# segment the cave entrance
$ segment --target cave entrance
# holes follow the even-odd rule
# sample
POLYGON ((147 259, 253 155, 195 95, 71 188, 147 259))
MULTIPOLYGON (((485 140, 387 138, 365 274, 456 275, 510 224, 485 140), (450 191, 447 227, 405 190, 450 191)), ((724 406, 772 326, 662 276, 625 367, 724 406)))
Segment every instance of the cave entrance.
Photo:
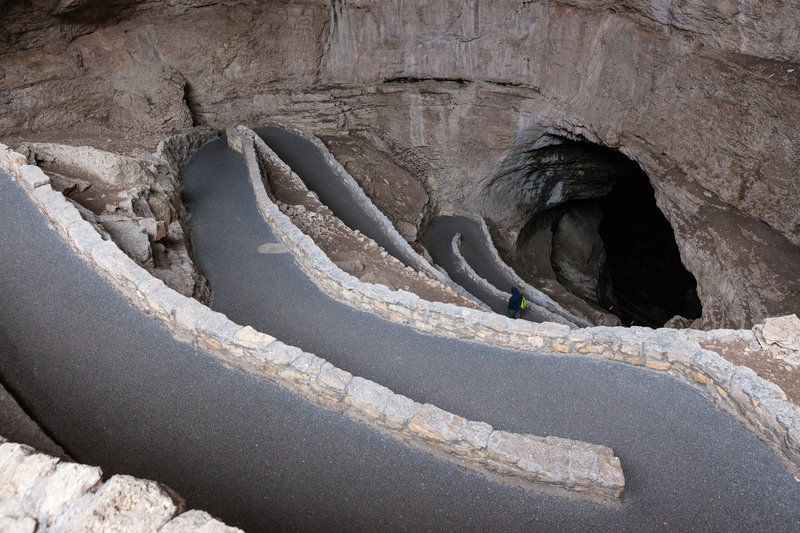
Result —
POLYGON ((550 201, 533 213, 517 246, 538 246, 550 240, 550 267, 561 285, 590 304, 618 316, 624 325, 660 327, 675 316, 691 319, 699 318, 702 311, 695 278, 682 263, 672 227, 656 204, 654 191, 645 172, 633 161, 620 152, 593 144, 559 138, 557 143, 528 153, 528 169, 535 168, 536 180, 543 185, 541 191, 550 201), (553 191, 557 191, 557 201, 553 202, 553 191), (542 232, 549 236, 543 241, 542 232))
POLYGON ((654 191, 644 172, 639 169, 637 175, 629 174, 622 175, 608 195, 597 201, 603 216, 599 231, 606 253, 606 266, 613 291, 612 312, 621 318, 624 324, 658 327, 677 315, 690 319, 699 318, 702 311, 695 278, 683 265, 671 225, 656 205, 654 191))

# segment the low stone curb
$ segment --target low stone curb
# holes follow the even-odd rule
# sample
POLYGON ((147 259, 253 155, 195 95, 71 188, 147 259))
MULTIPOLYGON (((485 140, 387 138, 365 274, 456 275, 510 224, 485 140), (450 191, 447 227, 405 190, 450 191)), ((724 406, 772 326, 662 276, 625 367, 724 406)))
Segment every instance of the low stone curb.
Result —
MULTIPOLYGON (((365 284, 336 267, 314 243, 300 232, 272 203, 265 192, 251 136, 247 128, 229 132, 229 141, 244 153, 259 207, 266 220, 295 255, 296 260, 322 290, 337 300, 395 322, 409 325, 418 330, 499 347, 536 353, 544 351, 601 358, 630 364, 669 374, 701 390, 718 406, 771 448, 783 466, 800 481, 800 407, 788 401, 781 387, 759 377, 750 368, 734 365, 715 352, 703 349, 699 341, 712 341, 748 331, 726 330, 703 332, 688 330, 613 327, 603 326, 578 329, 552 322, 537 323, 512 319, 493 313, 422 300, 416 295, 402 291, 392 291, 385 286, 365 284)), ((278 158, 276 163, 288 167, 278 158)))
MULTIPOLYGON (((479 226, 487 248, 496 266, 502 270, 504 275, 523 293, 530 302, 536 306, 536 311, 556 322, 575 327, 591 327, 593 324, 587 320, 571 313, 549 297, 520 278, 516 272, 502 260, 495 246, 487 225, 483 217, 451 207, 439 207, 436 212, 436 216, 457 216, 475 221, 479 226)), ((493 285, 476 274, 478 279, 487 285, 487 290, 499 290, 493 285)), ((506 293, 506 298, 510 297, 510 293, 506 293)))
MULTIPOLYGON (((458 264, 458 268, 466 274, 472 282, 478 285, 498 299, 507 300, 510 298, 511 294, 500 290, 477 273, 468 263, 461 250, 462 246, 463 237, 461 233, 456 233, 451 240, 451 250, 458 264)), ((559 316, 560 320, 553 320, 568 326, 573 324, 564 324, 561 320, 565 320, 559 316)), ((536 310, 539 311, 538 307, 536 310)))
MULTIPOLYGON (((237 325, 224 315, 170 289, 127 256, 112 241, 105 241, 62 194, 52 189, 46 176, 38 167, 23 165, 7 169, 21 184, 35 204, 78 255, 102 276, 139 311, 156 319, 178 339, 213 354, 226 365, 272 381, 300 395, 315 404, 358 420, 382 433, 443 459, 501 482, 526 489, 618 507, 624 486, 624 478, 619 460, 608 447, 551 437, 513 434, 495 430, 486 423, 469 421, 431 405, 421 405, 382 386, 335 367, 323 359, 281 342, 248 326, 237 325), (587 474, 582 467, 589 463, 594 465, 587 474)), ((235 135, 230 143, 244 145, 248 167, 257 171, 258 166, 251 139, 235 135)), ((316 251, 320 261, 327 258, 306 235, 294 233, 290 246, 316 251)), ((271 205, 271 214, 291 223, 268 198, 262 185, 256 195, 260 206, 271 205)), ((7 147, 0 145, 0 161, 15 160, 7 147)), ((377 286, 373 290, 374 296, 391 296, 391 290, 377 286)))
POLYGON ((209 533, 234 533, 242 530, 227 525, 202 511, 194 510, 185 512, 185 503, 174 492, 155 482, 116 474, 103 483, 101 468, 63 461, 39 452, 26 445, 8 442, 0 436, 0 531, 11 532, 60 531, 157 531, 167 533, 188 533, 200 530, 209 533))
MULTIPOLYGON (((472 282, 478 285, 484 290, 488 292, 498 299, 508 301, 512 294, 500 290, 487 280, 479 275, 469 264, 463 254, 461 248, 463 235, 457 232, 451 241, 451 250, 458 264, 458 268, 466 274, 472 282)), ((540 314, 556 323, 575 328, 575 324, 571 323, 565 318, 549 311, 533 303, 528 302, 527 309, 540 314)), ((524 293, 527 298, 527 293, 524 293)))
POLYGON ((373 219, 397 248, 402 251, 404 259, 408 262, 417 270, 474 300, 474 297, 452 281, 447 275, 436 268, 427 260, 416 252, 399 233, 391 222, 381 210, 377 208, 350 173, 342 166, 321 140, 312 133, 295 126, 274 121, 268 121, 265 126, 277 128, 301 137, 312 143, 323 156, 331 169, 340 179, 369 217, 373 219))

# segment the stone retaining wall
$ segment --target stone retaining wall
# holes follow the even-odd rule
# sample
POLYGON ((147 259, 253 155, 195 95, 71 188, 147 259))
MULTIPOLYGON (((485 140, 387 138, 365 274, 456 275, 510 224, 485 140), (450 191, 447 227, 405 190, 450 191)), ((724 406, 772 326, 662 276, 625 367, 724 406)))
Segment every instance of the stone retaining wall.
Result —
MULTIPOLYGON (((480 276, 469 264, 461 251, 462 239, 462 234, 456 233, 451 241, 451 250, 458 264, 459 269, 463 271, 470 279, 474 283, 495 297, 501 300, 510 300, 511 294, 500 290, 487 280, 480 276)), ((571 327, 576 327, 576 325, 565 318, 546 309, 528 300, 528 293, 523 293, 528 303, 526 308, 547 318, 554 322, 571 327)))
MULTIPOLYGON (((500 482, 531 490, 613 506, 619 505, 625 483, 619 460, 608 447, 560 438, 518 434, 497 430, 484 422, 470 421, 429 404, 422 405, 377 384, 335 367, 324 359, 283 343, 250 327, 238 325, 224 315, 170 289, 124 254, 113 242, 104 240, 64 196, 51 188, 48 177, 38 167, 27 165, 24 157, 0 144, 0 165, 13 176, 76 254, 102 276, 137 309, 158 321, 177 339, 213 354, 226 365, 272 381, 321 406, 360 421, 380 432, 414 447, 500 482)), ((244 145, 248 166, 254 173, 258 168, 251 138, 240 136, 231 139, 232 144, 244 145)), ((273 215, 291 224, 269 199, 259 177, 257 195, 260 206, 271 205, 273 215)), ((292 246, 320 252, 308 236, 293 234, 292 246)))
MULTIPOLYGON (((229 130, 229 143, 245 155, 260 210, 267 221, 293 252, 299 264, 323 291, 340 301, 398 323, 410 325, 418 330, 530 353, 551 352, 601 358, 630 364, 669 374, 701 389, 717 406, 732 416, 773 450, 779 460, 796 478, 800 479, 800 407, 788 401, 781 387, 759 377, 748 367, 734 365, 715 352, 701 348, 700 342, 724 339, 732 334, 730 329, 704 332, 636 327, 595 327, 573 330, 568 326, 551 322, 537 323, 512 319, 496 314, 427 301, 404 291, 392 291, 380 285, 365 284, 336 267, 312 241, 301 233, 272 203, 264 190, 252 134, 246 127, 229 130)), ((269 148, 262 156, 275 159, 273 167, 291 171, 269 148)))
MULTIPOLYGON (((526 282, 510 267, 500 257, 485 221, 482 217, 451 207, 439 207, 436 212, 436 216, 456 216, 473 220, 480 228, 484 243, 495 264, 511 282, 515 286, 524 294, 527 300, 536 306, 536 311, 556 322, 579 327, 590 327, 594 325, 586 319, 569 312, 548 296, 526 282)), ((476 274, 477 278, 482 285, 489 285, 484 288, 493 292, 499 290, 491 284, 476 274)), ((506 298, 510 297, 510 293, 501 293, 506 295, 506 298)))
POLYGON ((185 512, 185 502, 171 490, 155 482, 116 474, 106 481, 102 480, 101 468, 68 462, 36 451, 29 446, 8 442, 0 436, 0 531, 11 533, 32 533, 36 531, 156 531, 164 533, 193 533, 200 530, 206 533, 234 533, 242 530, 228 526, 204 512, 196 510, 185 512))
POLYGON ((399 233, 391 222, 381 210, 377 208, 350 173, 339 163, 321 140, 313 134, 296 126, 284 124, 276 121, 268 121, 265 126, 277 128, 301 137, 312 143, 321 153, 329 166, 369 217, 377 224, 390 240, 403 254, 403 258, 418 271, 422 272, 471 299, 476 300, 473 296, 456 284, 445 274, 441 272, 422 256, 417 253, 399 233))

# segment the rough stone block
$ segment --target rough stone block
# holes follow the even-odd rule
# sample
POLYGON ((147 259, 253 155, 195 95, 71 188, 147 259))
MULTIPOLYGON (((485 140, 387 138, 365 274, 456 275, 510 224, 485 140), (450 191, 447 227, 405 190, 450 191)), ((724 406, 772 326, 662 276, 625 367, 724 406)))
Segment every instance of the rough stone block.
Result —
POLYGON ((279 341, 276 341, 272 344, 271 344, 266 352, 267 361, 272 364, 284 367, 288 367, 289 366, 304 353, 300 348, 287 345, 279 341))
POLYGON ((737 366, 722 358, 717 352, 706 350, 699 350, 694 357, 694 361, 696 368, 712 379, 718 385, 724 387, 728 387, 736 371, 737 366))
POLYGON ((226 315, 212 310, 206 307, 209 311, 204 313, 195 324, 197 331, 201 333, 212 337, 223 342, 232 342, 234 335, 241 329, 241 325, 237 324, 229 319, 226 315))
POLYGON ((242 328, 235 333, 233 337, 233 342, 238 345, 250 349, 254 349, 263 348, 273 343, 276 339, 269 335, 260 332, 248 325, 242 328))
POLYGON ((21 444, 13 443, 2 443, 0 447, 0 500, 22 495, 32 488, 39 480, 49 474, 55 467, 59 459, 35 452, 32 448, 21 444))
POLYGON ((64 201, 61 205, 48 210, 49 215, 57 225, 65 230, 67 230, 71 224, 78 222, 85 222, 80 213, 74 205, 68 201, 64 201))
POLYGON ((105 533, 139 531, 156 531, 170 520, 177 510, 177 506, 170 496, 159 487, 155 482, 136 479, 128 476, 116 475, 107 481, 97 492, 92 500, 83 508, 73 514, 66 515, 56 523, 56 529, 61 530, 105 533))
POLYGON ((346 390, 344 402, 361 412, 373 418, 378 418, 383 412, 390 399, 393 395, 392 391, 387 388, 360 377, 354 377, 351 381, 346 390))
POLYGON ((91 491, 101 480, 101 468, 73 463, 60 462, 49 475, 39 481, 36 486, 32 489, 28 498, 40 526, 49 526, 83 496, 91 491))
POLYGON ((664 355, 667 361, 674 365, 681 365, 687 368, 692 368, 694 356, 700 349, 696 343, 688 342, 678 342, 673 344, 666 346, 664 351, 664 355))
POLYGON ((488 441, 493 429, 488 423, 476 421, 468 421, 466 424, 457 430, 462 439, 471 445, 474 449, 483 449, 488 445, 488 441))
POLYGON ((50 183, 49 177, 38 166, 32 165, 25 165, 18 167, 18 172, 28 187, 32 190, 41 187, 50 183))
POLYGON ((661 371, 665 371, 670 370, 671 366, 668 362, 664 361, 657 361, 646 359, 644 365, 648 368, 655 370, 661 371))
POLYGON ((188 330, 194 331, 197 323, 201 318, 211 311, 207 306, 205 306, 196 300, 190 298, 175 311, 174 318, 178 325, 188 330))
POLYGON ((505 333, 510 320, 495 313, 483 313, 481 320, 482 327, 500 333, 505 333))
POLYGON ((34 189, 32 197, 33 196, 33 200, 43 207, 46 212, 63 206, 63 203, 66 201, 61 193, 55 190, 48 184, 43 184, 34 189))
POLYGON ((518 466, 522 469, 527 477, 531 476, 535 479, 546 483, 567 484, 570 479, 570 449, 559 445, 553 445, 542 443, 537 443, 528 447, 527 454, 518 462, 518 466))
POLYGON ((67 229, 68 235, 78 248, 85 250, 89 250, 93 247, 98 245, 104 241, 98 232, 87 222, 81 221, 71 224, 67 229))
POLYGON ((542 445, 544 440, 540 437, 511 433, 505 431, 495 430, 490 435, 487 445, 488 457, 493 460, 513 465, 515 465, 521 460, 528 456, 531 447, 542 445))
POLYGON ((145 297, 150 307, 160 314, 169 318, 182 306, 186 303, 187 297, 170 288, 165 285, 161 285, 154 290, 146 293, 145 297))
POLYGON ((343 394, 350 382, 353 378, 352 374, 336 367, 327 361, 322 367, 317 380, 321 387, 334 394, 343 394))
POLYGON ((609 487, 614 489, 613 497, 619 498, 624 488, 625 481, 623 472, 619 458, 612 455, 603 454, 599 454, 597 463, 598 469, 598 480, 601 485, 605 487, 609 487))
POLYGON ((552 349, 558 352, 563 353, 571 353, 572 348, 569 342, 560 342, 554 341, 551 345, 552 349))
POLYGON ((243 532, 240 529, 229 526, 214 518, 206 512, 196 510, 192 510, 178 516, 170 521, 158 531, 161 533, 230 533, 243 532))
POLYGON ((764 403, 769 405, 771 409, 775 414, 776 421, 784 428, 787 429, 794 427, 800 428, 800 407, 790 402, 786 402, 779 400, 764 400, 764 403))
POLYGON ((647 361, 665 361, 666 357, 664 353, 664 346, 659 342, 652 340, 646 340, 642 346, 642 353, 646 360, 647 361))
POLYGON ((424 404, 416 413, 407 426, 409 430, 429 440, 454 443, 462 440, 461 432, 467 423, 466 419, 443 410, 431 404, 424 404))
POLYGON ((558 339, 562 341, 568 337, 571 330, 568 326, 552 322, 543 322, 539 324, 536 335, 539 336, 554 339, 558 339))
POLYGON ((101 241, 87 252, 89 256, 94 263, 98 265, 101 269, 106 270, 106 265, 111 264, 119 253, 122 253, 114 242, 110 241, 101 241))
POLYGON ((0 168, 1 168, 10 173, 18 173, 20 167, 25 166, 28 164, 26 157, 5 145, 0 143, 0 168))
POLYGON ((127 279, 126 276, 134 272, 139 276, 139 279, 143 279, 140 270, 149 276, 149 274, 133 260, 115 246, 114 249, 104 246, 104 253, 100 256, 96 257, 96 261, 102 260, 101 268, 112 274, 119 279, 127 279))
POLYGON ((321 371, 326 361, 325 360, 307 352, 303 352, 300 356, 296 358, 287 371, 286 376, 292 378, 298 378, 312 381, 316 379, 321 371))
POLYGON ((750 411, 753 405, 759 402, 768 399, 773 399, 786 400, 786 395, 780 387, 757 376, 755 372, 746 367, 738 366, 730 384, 730 396, 735 401, 744 409, 750 411))
POLYGON ((409 422, 421 407, 420 404, 404 396, 397 394, 393 394, 389 400, 383 412, 385 421, 388 426, 396 429, 400 429, 409 422))
POLYGON ((599 476, 598 453, 594 450, 578 446, 573 446, 569 453, 569 478, 571 482, 582 485, 589 484, 598 480, 599 476))
POLYGON ((544 348, 547 343, 544 337, 540 337, 537 335, 533 335, 527 339, 527 342, 530 348, 544 348))

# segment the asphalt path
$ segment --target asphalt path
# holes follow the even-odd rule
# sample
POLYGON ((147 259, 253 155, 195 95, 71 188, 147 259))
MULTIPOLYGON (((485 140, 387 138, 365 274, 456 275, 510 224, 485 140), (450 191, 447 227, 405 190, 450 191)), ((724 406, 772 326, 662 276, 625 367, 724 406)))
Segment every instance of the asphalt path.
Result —
POLYGON ((318 354, 355 373, 373 379, 419 401, 427 401, 504 429, 579 438, 612 446, 622 460, 628 483, 622 511, 526 493, 493 483, 401 445, 343 417, 314 406, 273 385, 225 368, 210 355, 173 340, 157 323, 139 313, 80 261, 46 224, 23 192, 5 174, 0 177, 0 376, 7 389, 76 460, 102 466, 106 474, 124 473, 163 481, 187 498, 189 504, 249 530, 377 530, 644 531, 733 530, 793 531, 800 522, 800 490, 765 447, 690 387, 655 373, 628 366, 573 357, 524 354, 421 335, 328 300, 299 272, 288 254, 260 254, 257 247, 276 240, 256 212, 242 161, 220 141, 214 141, 201 150, 187 168, 186 193, 200 262, 216 293, 216 309, 229 309, 231 318, 269 332, 295 331, 294 336, 316 343, 318 354))
MULTIPOLYGON (((213 357, 175 340, 153 320, 138 313, 98 275, 84 265, 49 227, 21 189, 7 175, 0 173, 0 376, 4 385, 56 441, 77 461, 101 466, 106 476, 122 473, 165 482, 187 499, 189 507, 203 509, 231 524, 253 531, 311 530, 315 531, 478 530, 580 530, 587 523, 613 524, 619 514, 587 504, 566 502, 498 485, 400 444, 346 418, 310 404, 273 384, 225 368, 213 357)), ((218 172, 224 184, 222 162, 211 161, 206 172, 218 172)))
MULTIPOLYGON (((508 301, 497 297, 483 286, 472 280, 463 270, 458 260, 452 251, 452 240, 459 232, 462 236, 462 255, 467 263, 477 274, 499 290, 509 293, 512 283, 492 259, 483 235, 477 223, 464 217, 452 216, 438 216, 432 218, 426 227, 422 239, 434 262, 443 268, 453 280, 474 296, 488 305, 494 312, 507 315, 508 301)), ((539 322, 546 321, 542 315, 529 309, 523 311, 521 318, 526 320, 539 322)))
MULTIPOLYGON (((422 334, 356 310, 327 298, 295 267, 289 254, 262 254, 257 251, 263 244, 277 241, 257 211, 246 172, 237 155, 220 139, 206 145, 191 161, 185 171, 184 199, 188 208, 198 264, 208 278, 215 295, 213 307, 234 319, 324 357, 339 367, 382 384, 417 401, 432 403, 473 420, 483 420, 500 429, 573 438, 610 445, 621 458, 627 481, 624 509, 616 512, 529 495, 536 503, 527 512, 553 529, 648 530, 793 530, 800 521, 800 485, 782 470, 768 449, 690 386, 659 373, 622 364, 579 357, 527 354, 422 334)), ((451 500, 466 514, 486 512, 483 500, 451 500)), ((469 529, 495 529, 500 526, 475 519, 469 529)), ((403 524, 395 514, 386 523, 403 524)), ((527 528, 519 522, 512 529, 527 528)))
POLYGON ((342 182, 341 178, 331 169, 320 150, 310 141, 279 128, 273 127, 262 127, 254 130, 284 162, 288 164, 309 189, 317 194, 321 202, 330 208, 332 212, 350 228, 359 231, 376 242, 388 252, 407 266, 413 266, 402 250, 397 246, 371 217, 342 182))
MULTIPOLYGON (((309 189, 315 192, 323 203, 351 229, 356 230, 371 238, 396 258, 409 267, 413 264, 364 209, 331 168, 318 148, 308 140, 277 127, 261 127, 254 130, 284 162, 288 164, 309 189)), ((471 280, 461 269, 451 250, 451 239, 457 233, 462 233, 464 239, 462 252, 466 260, 478 274, 501 290, 510 292, 511 283, 493 261, 487 249, 480 229, 474 221, 461 217, 435 217, 426 231, 425 243, 433 255, 434 262, 445 269, 454 281, 497 313, 507 315, 507 300, 501 299, 471 280)), ((545 318, 531 310, 523 312, 523 319, 542 322, 545 318)))

